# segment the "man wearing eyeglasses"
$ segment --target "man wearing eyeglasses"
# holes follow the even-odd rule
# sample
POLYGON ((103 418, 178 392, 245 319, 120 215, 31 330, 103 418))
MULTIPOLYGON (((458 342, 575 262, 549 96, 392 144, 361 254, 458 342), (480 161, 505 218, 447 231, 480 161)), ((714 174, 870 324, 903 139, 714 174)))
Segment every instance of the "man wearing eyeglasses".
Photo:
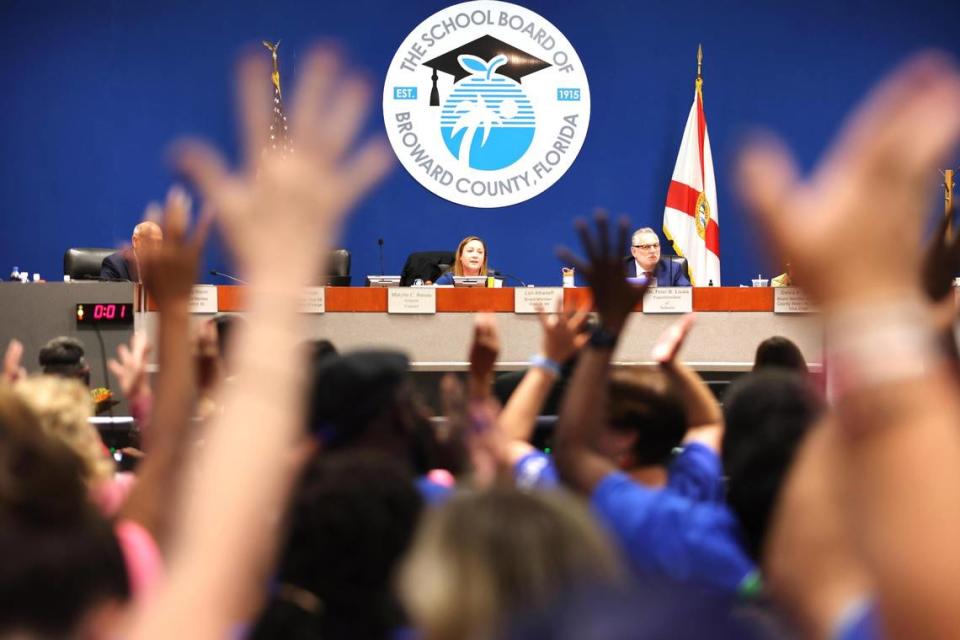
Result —
POLYGON ((691 282, 681 265, 669 260, 661 261, 660 241, 656 232, 652 228, 646 227, 635 231, 632 236, 631 248, 632 262, 628 258, 627 271, 628 277, 645 277, 651 281, 651 286, 691 286, 691 282))

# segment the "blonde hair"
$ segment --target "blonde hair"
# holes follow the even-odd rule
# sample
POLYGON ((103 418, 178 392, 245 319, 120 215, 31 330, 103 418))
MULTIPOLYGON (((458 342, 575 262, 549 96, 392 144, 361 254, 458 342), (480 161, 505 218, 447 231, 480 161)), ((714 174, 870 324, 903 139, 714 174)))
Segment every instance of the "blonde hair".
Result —
POLYGON ((547 605, 564 590, 578 584, 612 583, 620 580, 620 563, 609 541, 594 522, 583 504, 563 492, 522 492, 512 489, 498 489, 461 496, 428 513, 400 572, 400 597, 418 628, 427 640, 497 638, 513 613, 530 611, 547 605))
POLYGON ((89 485, 111 478, 115 470, 115 464, 104 452, 103 443, 96 429, 88 420, 93 414, 94 405, 88 389, 77 380, 47 375, 28 377, 15 384, 14 391, 35 414, 45 435, 66 445, 82 460, 85 471, 85 479, 89 485))
POLYGON ((483 247, 484 253, 483 262, 480 269, 480 275, 487 275, 488 269, 488 257, 486 244, 482 239, 477 236, 468 236, 460 242, 456 251, 453 268, 453 274, 457 276, 464 276, 463 269, 461 262, 461 257, 464 249, 467 244, 472 241, 479 241, 483 247))

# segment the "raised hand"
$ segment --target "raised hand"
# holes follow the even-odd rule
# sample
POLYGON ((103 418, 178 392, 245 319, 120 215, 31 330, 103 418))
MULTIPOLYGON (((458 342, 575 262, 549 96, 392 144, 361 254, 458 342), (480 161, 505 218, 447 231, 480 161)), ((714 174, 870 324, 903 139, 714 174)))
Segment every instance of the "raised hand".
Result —
POLYGON ((474 335, 469 357, 470 361, 470 393, 472 397, 486 397, 489 393, 495 364, 500 352, 500 339, 494 314, 490 313, 478 313, 475 318, 474 335))
POLYGON ((588 337, 582 330, 588 318, 589 311, 585 309, 549 314, 540 311, 539 318, 543 331, 543 355, 554 362, 562 364, 586 344, 588 337))
POLYGON ((16 339, 12 339, 8 345, 4 355, 2 375, 0 375, 0 380, 10 384, 14 383, 27 376, 26 370, 21 366, 21 362, 24 350, 22 343, 16 339))
POLYGON ((166 311, 169 305, 187 301, 196 282, 202 250, 209 230, 210 215, 201 217, 191 237, 187 233, 190 221, 190 200, 182 189, 173 186, 168 193, 159 225, 163 228, 164 240, 161 245, 144 252, 140 259, 140 266, 144 283, 162 311, 166 311))
POLYGON ((691 313, 685 315, 668 327, 661 335, 651 351, 651 358, 661 366, 670 367, 675 361, 676 357, 692 327, 696 314, 691 313))
POLYGON ((611 243, 608 218, 605 212, 599 210, 595 215, 596 233, 592 235, 585 220, 579 218, 575 223, 587 258, 585 262, 565 248, 558 249, 558 256, 565 262, 572 265, 585 276, 592 289, 595 308, 599 314, 602 327, 616 334, 621 331, 631 313, 646 291, 647 285, 634 285, 626 280, 624 268, 624 258, 627 254, 630 230, 627 218, 619 219, 615 241, 611 243))
POLYGON ((840 136, 807 180, 801 179, 787 150, 771 138, 748 146, 741 156, 739 170, 739 190, 780 256, 789 256, 797 276, 809 294, 827 306, 853 304, 859 301, 900 296, 905 291, 916 291, 921 259, 920 238, 939 163, 960 138, 960 75, 952 63, 929 53, 909 61, 873 92, 848 122, 840 136))
POLYGON ((196 184, 206 199, 216 210, 224 235, 246 277, 300 286, 316 275, 337 235, 342 218, 368 190, 382 179, 394 162, 384 137, 378 136, 355 151, 351 149, 368 112, 371 88, 361 77, 344 72, 336 55, 322 49, 308 55, 293 95, 289 132, 295 151, 286 155, 267 149, 273 108, 269 66, 263 56, 250 57, 240 64, 238 98, 243 126, 245 165, 242 171, 231 173, 219 153, 197 141, 180 145, 177 166, 196 184))
POLYGON ((124 395, 131 405, 140 402, 151 395, 147 371, 148 359, 152 349, 145 334, 136 331, 131 338, 129 347, 123 343, 117 347, 117 359, 109 359, 108 364, 109 369, 117 379, 124 395))

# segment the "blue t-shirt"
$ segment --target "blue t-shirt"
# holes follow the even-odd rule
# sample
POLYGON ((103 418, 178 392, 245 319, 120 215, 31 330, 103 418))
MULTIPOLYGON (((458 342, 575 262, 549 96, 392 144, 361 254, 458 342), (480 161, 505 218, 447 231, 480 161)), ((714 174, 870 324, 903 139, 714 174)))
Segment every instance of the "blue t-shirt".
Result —
MULTIPOLYGON (((673 460, 669 467, 666 487, 680 495, 699 501, 724 502, 724 488, 722 476, 722 464, 719 457, 713 450, 703 444, 691 443, 673 460)), ((540 450, 533 450, 521 457, 514 465, 513 471, 516 487, 524 489, 550 489, 559 486, 560 480, 553 458, 540 450)))
POLYGON ((521 489, 554 489, 560 485, 559 475, 552 457, 540 450, 533 450, 526 454, 516 461, 513 468, 515 485, 521 489))
POLYGON ((440 285, 454 285, 453 275, 452 271, 449 270, 441 274, 433 284, 440 285))
POLYGON ((620 545, 636 575, 665 577, 680 582, 717 588, 729 592, 735 592, 756 575, 756 568, 742 548, 738 523, 727 507, 722 503, 697 501, 670 489, 651 489, 638 484, 619 471, 607 475, 595 488, 591 498, 592 507, 620 545))
POLYGON ((415 481, 416 486, 425 504, 429 506, 437 506, 443 504, 454 495, 454 489, 450 487, 440 484, 434 481, 427 476, 420 476, 415 481))
POLYGON ((694 442, 686 445, 681 453, 675 457, 669 466, 667 488, 681 495, 697 501, 723 503, 725 499, 722 462, 714 450, 703 444, 694 442))

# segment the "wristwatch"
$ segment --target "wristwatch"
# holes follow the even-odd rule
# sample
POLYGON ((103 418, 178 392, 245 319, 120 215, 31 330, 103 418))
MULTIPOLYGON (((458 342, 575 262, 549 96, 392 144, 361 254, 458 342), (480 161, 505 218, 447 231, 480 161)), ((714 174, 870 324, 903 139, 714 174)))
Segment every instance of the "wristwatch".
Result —
POLYGON ((612 349, 616 346, 619 335, 601 326, 593 330, 588 341, 588 345, 592 348, 599 349, 612 349))

